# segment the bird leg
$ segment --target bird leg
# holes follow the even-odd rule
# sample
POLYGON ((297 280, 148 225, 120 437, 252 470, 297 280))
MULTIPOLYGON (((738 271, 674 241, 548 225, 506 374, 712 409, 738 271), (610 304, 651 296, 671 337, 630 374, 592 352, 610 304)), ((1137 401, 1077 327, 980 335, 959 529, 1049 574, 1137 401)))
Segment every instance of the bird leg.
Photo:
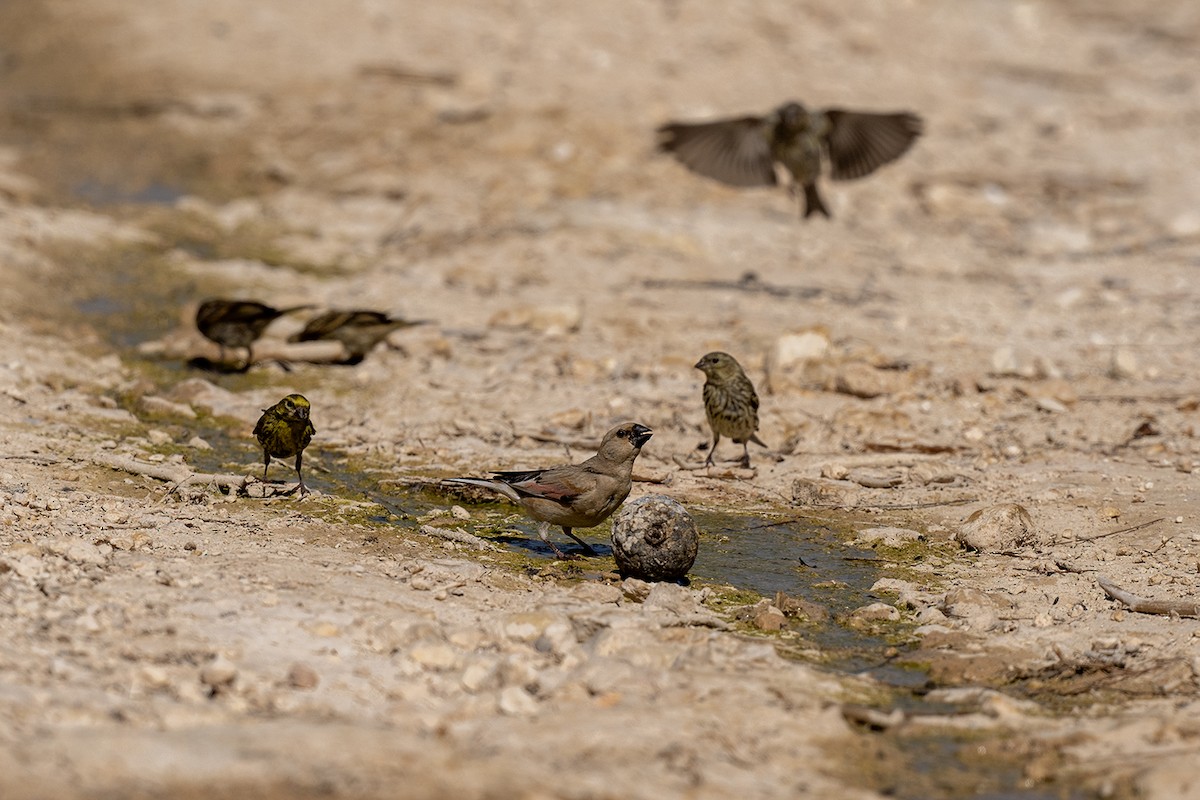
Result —
POLYGON ((266 481, 267 473, 271 459, 270 454, 264 452, 264 468, 262 480, 265 484, 266 481))
POLYGON ((548 533, 548 523, 544 522, 539 522, 537 528, 538 534, 542 541, 548 545, 554 553, 556 558, 565 560, 571 558, 557 547, 550 539, 548 533))
POLYGON ((740 462, 740 464, 743 468, 750 469, 750 458, 748 452, 748 441, 743 443, 744 449, 744 453, 743 457, 740 462))
POLYGON ((309 491, 304 483, 301 471, 302 457, 302 452, 297 453, 295 465, 299 481, 298 488, 301 499, 310 492, 309 491))
POLYGON ((580 544, 588 555, 597 556, 597 553, 589 544, 573 533, 570 527, 563 526, 562 529, 565 534, 580 544))
POLYGON ((714 466, 714 456, 717 445, 720 439, 720 435, 714 432, 714 438, 712 446, 709 450, 705 463, 706 466, 714 466))

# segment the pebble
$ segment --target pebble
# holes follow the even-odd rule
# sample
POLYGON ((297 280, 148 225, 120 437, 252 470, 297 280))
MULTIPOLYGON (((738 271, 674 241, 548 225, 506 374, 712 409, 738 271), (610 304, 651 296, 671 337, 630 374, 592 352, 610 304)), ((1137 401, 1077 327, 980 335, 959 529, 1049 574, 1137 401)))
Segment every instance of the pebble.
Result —
POLYGON ((753 624, 760 630, 767 632, 776 632, 782 629, 785 619, 785 614, 780 609, 773 605, 769 604, 764 604, 755 613, 752 619, 753 624))
POLYGON ((804 478, 796 478, 792 485, 792 501, 798 505, 842 506, 851 507, 857 504, 859 490, 855 487, 850 487, 826 481, 804 478))
POLYGON ((1024 507, 1017 504, 1003 503, 978 510, 969 517, 956 534, 956 539, 969 549, 987 553, 1003 552, 1021 547, 1048 543, 1036 527, 1030 514, 1024 507))
POLYGON ((885 395, 895 394, 911 387, 915 381, 915 376, 911 371, 878 369, 864 362, 852 362, 840 368, 835 378, 835 388, 837 392, 864 399, 869 399, 885 395))
POLYGON ((851 544, 870 547, 881 546, 895 548, 899 548, 911 543, 925 540, 924 534, 918 531, 895 527, 877 527, 860 530, 851 544))
POLYGON ((465 690, 474 693, 487 688, 494 688, 498 683, 495 665, 487 662, 480 661, 469 664, 464 670, 459 680, 465 690))
POLYGON ((885 603, 877 602, 856 609, 849 614, 849 621, 852 625, 856 622, 863 622, 886 621, 891 622, 898 621, 901 617, 900 611, 893 606, 885 603))
POLYGON ((154 690, 161 689, 168 687, 170 683, 170 677, 166 670, 159 666, 155 665, 144 665, 140 671, 141 678, 146 687, 154 690))
POLYGON ((320 681, 320 676, 314 668, 303 662, 294 662, 289 669, 287 677, 288 684, 293 688, 304 690, 310 690, 316 688, 320 681))
POLYGON ((218 655, 200 670, 200 682, 210 687, 213 691, 217 691, 232 684, 236 680, 238 673, 236 665, 223 656, 218 655))
POLYGON ((1138 365, 1136 355, 1132 349, 1124 347, 1118 347, 1113 350, 1109 368, 1109 376, 1115 379, 1131 379, 1138 377, 1138 365))
POLYGON ((786 334, 776 339, 769 352, 766 361, 766 386, 771 393, 779 393, 793 389, 801 388, 807 383, 818 380, 819 376, 809 374, 812 366, 821 363, 827 358, 830 345, 829 333, 823 329, 816 328, 805 331, 786 334))
POLYGON ((458 654, 456 650, 444 642, 421 642, 411 648, 408 655, 412 660, 424 668, 430 670, 438 671, 451 669, 458 664, 458 654))
POLYGON ((521 686, 509 686, 499 692, 498 707, 503 714, 511 716, 530 716, 537 713, 537 700, 521 686))
POLYGON ((147 414, 178 416, 187 419, 196 419, 197 415, 195 411, 191 406, 184 403, 174 402, 160 397, 147 395, 140 398, 139 403, 140 409, 147 414))

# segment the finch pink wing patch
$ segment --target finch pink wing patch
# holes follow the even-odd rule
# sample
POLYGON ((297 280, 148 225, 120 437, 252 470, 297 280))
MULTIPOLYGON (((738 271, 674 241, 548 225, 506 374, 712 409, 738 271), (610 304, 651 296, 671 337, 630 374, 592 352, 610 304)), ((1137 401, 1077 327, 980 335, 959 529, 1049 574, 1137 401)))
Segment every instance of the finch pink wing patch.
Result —
POLYGON ((493 473, 494 478, 503 481, 517 490, 520 494, 552 500, 559 502, 570 502, 579 495, 578 489, 547 477, 546 471, 529 471, 527 472, 501 472, 493 473))

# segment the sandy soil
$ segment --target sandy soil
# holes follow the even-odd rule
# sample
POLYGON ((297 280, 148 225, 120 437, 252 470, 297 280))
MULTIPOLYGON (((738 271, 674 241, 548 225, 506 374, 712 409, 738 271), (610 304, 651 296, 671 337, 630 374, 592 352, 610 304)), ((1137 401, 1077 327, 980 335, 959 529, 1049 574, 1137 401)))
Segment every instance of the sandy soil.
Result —
MULTIPOLYGON (((1196 493, 1200 292, 1191 272, 1200 262, 1200 7, 1188 2, 759 2, 716 11, 700 3, 606 3, 156 2, 46 0, 0 5, 0 327, 0 619, 0 793, 5 797, 187 796, 634 797, 954 796, 962 787, 913 788, 903 742, 925 731, 974 730, 1017 767, 1024 789, 1124 797, 1200 797, 1200 622, 1187 616, 1134 613, 1099 589, 1101 575, 1142 597, 1195 604, 1200 578, 1196 493), (365 469, 377 485, 578 458, 611 423, 633 418, 656 431, 639 464, 637 493, 664 492, 690 505, 778 514, 834 514, 849 527, 918 530, 926 544, 885 551, 896 564, 880 595, 917 629, 917 659, 959 714, 850 725, 842 711, 882 696, 876 686, 776 654, 775 637, 732 630, 713 590, 578 580, 558 564, 521 571, 491 552, 426 537, 381 540, 370 503, 328 492, 303 501, 236 498, 105 468, 116 457, 257 471, 250 429, 261 407, 298 390, 314 403, 313 471, 365 469), (864 181, 825 188, 835 219, 802 223, 785 192, 729 190, 653 154, 653 127, 669 119, 764 111, 792 97, 816 105, 919 111, 928 131, 908 156, 864 181), (187 322, 198 300, 214 294, 387 310, 430 320, 350 369, 302 362, 226 377, 177 369, 188 355, 213 355, 187 322), (695 359, 714 348, 738 355, 763 393, 762 434, 779 458, 755 451, 755 469, 697 469, 705 436, 695 359), (1029 516, 1014 527, 967 519, 1000 504, 1020 504, 1029 516), (127 318, 80 316, 109 298, 127 318)), ((294 319, 270 329, 263 353, 282 353, 294 319)), ((479 509, 454 525, 495 526, 479 509)))

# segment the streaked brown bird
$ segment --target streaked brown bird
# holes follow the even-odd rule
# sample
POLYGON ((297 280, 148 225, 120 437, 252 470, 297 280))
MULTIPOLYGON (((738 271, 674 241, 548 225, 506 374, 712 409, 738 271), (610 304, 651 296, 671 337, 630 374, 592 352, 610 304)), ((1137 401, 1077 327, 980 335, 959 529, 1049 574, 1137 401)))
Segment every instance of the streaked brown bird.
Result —
POLYGON ((309 320, 302 331, 288 338, 290 342, 297 342, 330 339, 341 342, 348 354, 344 363, 357 365, 381 341, 395 330, 425 324, 425 320, 415 321, 389 317, 386 313, 366 310, 338 311, 332 309, 309 320))
POLYGON ((658 128, 660 150, 668 152, 694 172, 737 187, 775 185, 779 182, 776 165, 782 166, 791 176, 791 194, 796 195, 800 186, 804 193, 806 218, 816 213, 831 216, 816 187, 824 162, 828 162, 831 179, 846 180, 863 177, 904 154, 923 131, 922 118, 909 112, 877 113, 835 109, 807 109, 799 103, 788 102, 766 116, 749 116, 698 123, 671 122, 658 128))
POLYGON ((750 465, 748 443, 753 442, 764 447, 769 447, 757 437, 759 399, 752 383, 737 360, 725 352, 710 352, 701 358, 694 366, 704 372, 706 379, 702 392, 707 419, 713 434, 713 444, 704 463, 712 465, 716 449, 722 435, 727 436, 745 448, 740 464, 747 469, 750 465))
POLYGON ((252 345, 263 333, 269 324, 283 315, 313 307, 309 304, 278 309, 256 301, 243 300, 209 299, 199 306, 196 316, 196 325, 201 334, 220 346, 221 360, 225 360, 225 348, 246 348, 246 367, 253 363, 252 345))
POLYGON ((549 524, 559 525, 565 534, 580 544, 589 555, 595 555, 593 548, 573 533, 573 528, 593 528, 613 514, 631 492, 633 464, 642 447, 652 437, 652 431, 644 425, 628 422, 615 427, 605 434, 595 455, 579 464, 526 471, 492 472, 492 479, 456 478, 448 482, 481 486, 500 493, 519 505, 527 515, 539 522, 538 535, 560 559, 568 557, 548 537, 549 524))
POLYGON ((310 419, 311 404, 302 394, 290 394, 271 407, 264 410, 253 431, 263 449, 264 459, 263 481, 265 482, 267 473, 272 457, 281 458, 295 457, 295 467, 299 481, 298 487, 301 497, 308 493, 301 471, 303 451, 309 444, 316 431, 310 419))

